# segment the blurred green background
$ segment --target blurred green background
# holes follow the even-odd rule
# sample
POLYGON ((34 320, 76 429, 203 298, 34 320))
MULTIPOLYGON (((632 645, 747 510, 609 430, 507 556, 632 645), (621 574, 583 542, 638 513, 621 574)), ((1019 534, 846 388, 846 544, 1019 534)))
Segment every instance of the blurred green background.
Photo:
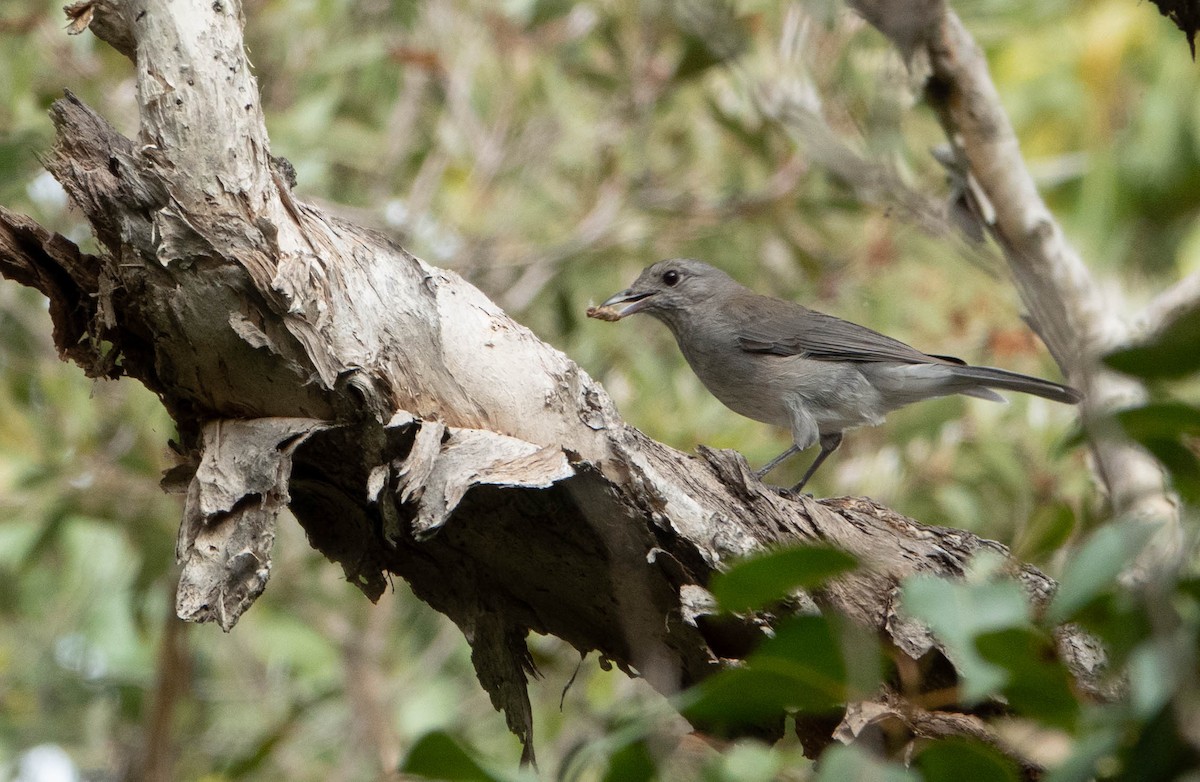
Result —
MULTIPOLYGON (((1020 318, 1020 305, 993 251, 909 220, 905 199, 937 207, 950 196, 945 173, 929 154, 944 139, 915 82, 887 41, 838 3, 485 0, 246 0, 247 42, 261 87, 273 148, 298 169, 300 195, 388 233, 432 264, 456 270, 604 383, 628 421, 671 446, 736 448, 757 466, 787 446, 788 435, 726 411, 691 375, 665 329, 646 317, 610 324, 586 320, 583 310, 628 284, 644 265, 671 255, 705 258, 756 289, 872 326, 929 351, 1049 377, 1059 374, 1020 318), (835 140, 888 175, 873 187, 842 169, 779 108, 817 105, 835 140)), ((173 544, 181 503, 157 488, 173 426, 153 396, 133 382, 93 383, 55 357, 45 303, 31 290, 0 284, 0 776, 28 780, 58 752, 89 780, 144 776, 150 739, 172 714, 162 779, 378 779, 429 729, 444 728, 504 768, 514 765, 518 748, 473 678, 466 644, 452 626, 412 597, 402 582, 373 607, 309 546, 293 521, 282 520, 270 588, 230 635, 173 620, 173 544)), ((1091 268, 1130 310, 1182 275, 1200 269, 1200 120, 1195 68, 1181 34, 1150 5, 1126 0, 953 3, 983 47, 1041 189, 1091 268)), ((883 427, 854 431, 809 487, 818 495, 866 494, 924 522, 962 527, 1003 542, 1054 574, 1063 566, 1062 550, 1106 517, 1081 449, 1065 445, 1076 423, 1072 409, 1016 396, 1006 405, 952 398, 898 412, 883 427)), ((132 66, 89 34, 67 37, 59 2, 0 2, 0 202, 90 247, 88 228, 37 162, 53 141, 46 109, 68 87, 131 137, 139 127, 132 66)), ((669 737, 682 729, 645 687, 588 659, 559 707, 579 656, 554 639, 530 639, 545 679, 532 685, 539 753, 546 776, 601 778, 605 738, 632 718, 669 737)), ((787 744, 775 752, 741 746, 714 778, 768 779, 781 764, 803 779, 806 767, 787 744)), ((772 478, 790 484, 804 469, 803 457, 772 478)))

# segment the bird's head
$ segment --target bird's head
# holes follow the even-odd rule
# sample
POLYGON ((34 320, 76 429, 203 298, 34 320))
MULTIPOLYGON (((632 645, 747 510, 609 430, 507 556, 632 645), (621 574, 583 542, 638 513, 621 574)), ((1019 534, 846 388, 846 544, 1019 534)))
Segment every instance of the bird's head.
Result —
POLYGON ((689 259, 670 259, 658 262, 646 268, 630 287, 611 296, 600 307, 589 310, 589 316, 610 320, 616 320, 640 312, 648 313, 668 323, 680 313, 702 306, 714 297, 739 287, 726 273, 700 261, 689 259))

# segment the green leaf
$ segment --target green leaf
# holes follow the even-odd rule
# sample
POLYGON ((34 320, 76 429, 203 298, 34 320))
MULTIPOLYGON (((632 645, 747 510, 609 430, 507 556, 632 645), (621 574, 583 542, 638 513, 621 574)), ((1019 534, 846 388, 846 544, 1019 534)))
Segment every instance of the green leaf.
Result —
POLYGON ((1140 442, 1157 439, 1175 439, 1184 434, 1200 435, 1200 409, 1181 402, 1172 401, 1147 404, 1143 406, 1121 410, 1114 414, 1127 434, 1140 442))
POLYGON ((1103 358, 1105 363, 1117 370, 1142 378, 1159 379, 1180 378, 1200 371, 1200 350, 1196 349, 1200 342, 1200 306, 1183 314, 1146 343, 1116 351, 1103 358))
POLYGON ((1163 708, 1176 690, 1180 673, 1187 668, 1187 653, 1164 637, 1149 640, 1134 650, 1129 659, 1128 672, 1130 702, 1136 715, 1143 720, 1151 718, 1163 708))
POLYGON ((422 737, 410 751, 400 770, 406 774, 425 778, 450 782, 506 782, 505 777, 498 776, 486 770, 452 737, 444 731, 433 731, 422 737))
POLYGON ((932 743, 915 758, 915 765, 921 772, 925 782, 959 782, 964 779, 973 782, 1016 782, 1020 778, 1015 763, 994 748, 978 741, 962 738, 952 738, 932 743))
POLYGON ((902 766, 877 759, 864 750, 853 746, 833 745, 821 755, 815 782, 922 782, 919 774, 902 766))
POLYGON ((769 639, 748 658, 751 668, 774 670, 788 674, 797 685, 791 696, 790 706, 811 711, 820 711, 836 707, 845 701, 846 693, 847 670, 837 632, 829 620, 821 616, 794 617, 775 627, 775 636, 769 639))
POLYGON ((974 584, 957 582, 928 576, 918 576, 907 580, 902 589, 902 605, 905 613, 925 623, 942 642, 963 679, 963 698, 968 701, 980 699, 999 689, 1007 679, 1005 671, 981 656, 974 643, 976 636, 988 632, 1029 625, 1030 613, 1027 597, 1018 583, 1009 580, 974 584))
POLYGON ((745 667, 728 669, 702 682, 694 691, 696 699, 683 710, 689 719, 722 729, 744 725, 762 724, 781 717, 785 711, 794 710, 818 713, 834 710, 846 701, 847 669, 837 634, 828 620, 820 616, 795 617, 779 625, 774 636, 748 657, 745 667))
POLYGON ((1012 708, 1019 714, 1037 719, 1046 724, 1072 731, 1076 728, 1080 714, 1080 706, 1074 694, 1070 675, 1058 658, 1053 638, 1033 628, 1011 628, 997 632, 982 634, 976 638, 976 645, 981 655, 990 662, 1004 669, 1009 675, 1001 690, 1012 708))
POLYGON ((1106 777, 1117 782, 1146 782, 1150 780, 1184 780, 1194 777, 1195 771, 1200 764, 1200 754, 1182 734, 1176 721, 1175 710, 1166 706, 1152 719, 1146 720, 1141 726, 1134 740, 1126 742, 1119 755, 1120 773, 1106 777))
POLYGON ((604 782, 643 782, 654 779, 657 771, 656 766, 645 741, 635 741, 625 745, 617 750, 610 758, 607 772, 603 778, 604 782))
POLYGON ((685 703, 681 713, 691 722, 711 734, 724 735, 735 729, 756 725, 769 725, 782 718, 790 699, 786 694, 794 685, 792 678, 783 672, 743 668, 733 668, 721 672, 707 679, 687 693, 691 703, 685 703))
POLYGON ((800 546, 775 550, 746 559, 734 564, 729 570, 714 577, 709 587, 723 610, 734 612, 750 611, 786 597, 797 589, 818 586, 831 578, 854 568, 858 561, 851 555, 836 548, 817 546, 800 546))
POLYGON ((1129 521, 1107 525, 1097 530, 1077 554, 1068 561, 1056 593, 1046 613, 1046 620, 1054 625, 1065 622, 1091 601, 1114 586, 1118 575, 1140 552, 1155 530, 1149 523, 1129 521))
POLYGON ((1073 614, 1072 621, 1080 625, 1102 641, 1112 670, 1120 669, 1137 646, 1153 632, 1146 612, 1139 599, 1124 591, 1110 591, 1101 595, 1073 614))

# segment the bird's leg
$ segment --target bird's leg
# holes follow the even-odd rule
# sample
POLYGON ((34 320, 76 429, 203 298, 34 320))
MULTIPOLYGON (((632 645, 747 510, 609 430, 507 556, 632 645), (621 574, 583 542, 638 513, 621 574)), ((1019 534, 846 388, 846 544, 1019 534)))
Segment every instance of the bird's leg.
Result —
POLYGON ((821 435, 819 442, 821 450, 800 481, 792 489, 793 493, 801 490, 827 457, 838 448, 842 440, 842 432, 821 435))
POLYGON ((799 446, 794 444, 778 456, 773 459, 755 473, 757 478, 761 480, 777 466, 783 461, 801 450, 799 446))

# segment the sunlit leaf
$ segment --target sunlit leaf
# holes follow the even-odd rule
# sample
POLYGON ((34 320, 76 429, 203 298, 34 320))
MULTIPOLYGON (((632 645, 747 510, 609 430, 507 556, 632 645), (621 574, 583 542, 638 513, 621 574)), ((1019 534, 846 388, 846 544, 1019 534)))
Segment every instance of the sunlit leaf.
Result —
POLYGON ((1150 719, 1167 703, 1178 685, 1178 673, 1186 668, 1189 662, 1187 652, 1169 639, 1152 639, 1139 646, 1130 656, 1128 667, 1130 702, 1137 716, 1143 719, 1150 719))
POLYGON ((1099 529, 1067 563, 1057 591, 1046 613, 1047 620, 1052 623, 1061 623, 1071 618, 1073 614, 1099 595, 1115 586, 1117 576, 1137 556, 1153 534, 1154 527, 1146 523, 1125 522, 1108 525, 1099 529))
POLYGON ((963 679, 963 699, 973 701, 994 692, 1004 684, 1007 678, 1003 669, 987 661, 975 647, 975 637, 987 632, 1028 626, 1030 617, 1028 601, 1020 585, 1011 580, 985 583, 964 583, 926 576, 907 579, 902 590, 902 604, 904 612, 925 623, 942 642, 963 679))

